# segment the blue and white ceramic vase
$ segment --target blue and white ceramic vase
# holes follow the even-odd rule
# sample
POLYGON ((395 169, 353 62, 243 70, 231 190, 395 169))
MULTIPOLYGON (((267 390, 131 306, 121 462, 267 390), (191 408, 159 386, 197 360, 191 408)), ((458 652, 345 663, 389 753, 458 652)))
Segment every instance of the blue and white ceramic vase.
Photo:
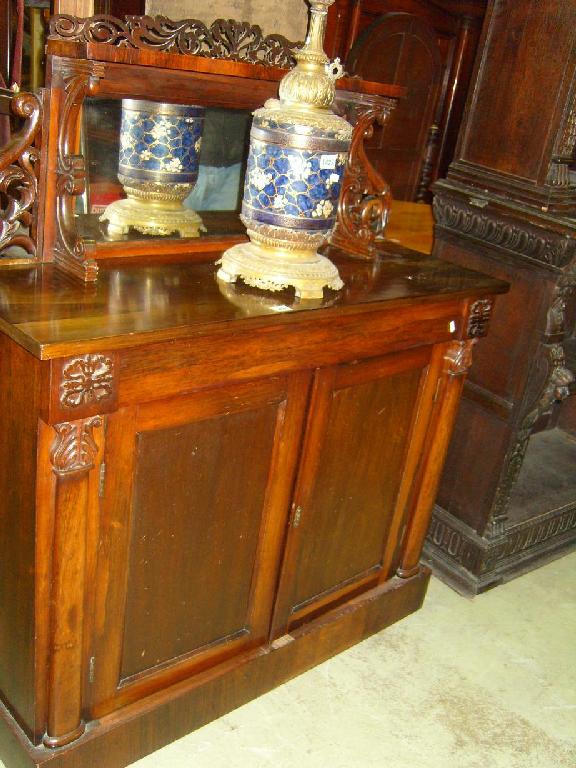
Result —
POLYGON ((348 122, 331 111, 335 90, 335 79, 343 74, 340 64, 331 65, 322 49, 327 10, 334 0, 312 0, 309 33, 304 47, 296 54, 297 66, 282 79, 279 91, 280 100, 270 100, 254 114, 241 215, 251 242, 234 246, 223 255, 218 278, 232 283, 239 277, 252 286, 275 291, 294 286, 298 298, 322 298, 324 288, 339 289, 343 285, 335 266, 316 251, 335 227, 340 189, 353 130, 348 122))
POLYGON ((197 213, 183 207, 183 201, 191 192, 198 176, 202 131, 205 111, 203 107, 161 103, 142 100, 124 99, 122 105, 118 178, 124 187, 127 197, 108 206, 101 218, 108 221, 108 231, 111 236, 125 234, 131 228, 148 235, 167 235, 177 232, 183 237, 196 237, 204 227, 197 213))

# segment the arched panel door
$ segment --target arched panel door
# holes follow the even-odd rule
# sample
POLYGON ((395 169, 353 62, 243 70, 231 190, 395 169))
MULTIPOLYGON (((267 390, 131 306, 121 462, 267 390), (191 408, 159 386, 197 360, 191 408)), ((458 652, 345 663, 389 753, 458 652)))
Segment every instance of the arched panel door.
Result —
POLYGON ((446 57, 442 55, 437 33, 426 21, 412 14, 402 13, 388 13, 370 25, 358 38, 347 58, 347 70, 368 80, 398 84, 407 88, 406 97, 400 101, 385 129, 377 129, 368 144, 369 158, 390 184, 394 199, 407 200, 424 199, 427 185, 425 164, 430 133, 443 99, 443 85, 446 57))

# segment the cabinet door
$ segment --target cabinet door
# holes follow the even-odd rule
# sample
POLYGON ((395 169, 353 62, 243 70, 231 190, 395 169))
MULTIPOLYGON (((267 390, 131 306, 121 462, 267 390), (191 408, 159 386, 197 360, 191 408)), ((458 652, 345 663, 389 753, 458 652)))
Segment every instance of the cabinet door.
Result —
POLYGON ((374 586, 388 577, 404 509, 416 463, 411 437, 429 409, 420 407, 433 397, 429 375, 431 348, 426 347, 393 356, 321 370, 316 375, 309 413, 303 452, 293 501, 291 519, 274 623, 274 636, 281 634, 318 612, 323 611, 355 593, 374 586))
POLYGON ((267 639, 307 396, 309 377, 299 375, 220 388, 122 410, 109 418, 106 437, 106 475, 101 510, 100 550, 96 570, 93 640, 90 650, 92 682, 87 693, 95 717, 188 675, 260 645, 267 639))

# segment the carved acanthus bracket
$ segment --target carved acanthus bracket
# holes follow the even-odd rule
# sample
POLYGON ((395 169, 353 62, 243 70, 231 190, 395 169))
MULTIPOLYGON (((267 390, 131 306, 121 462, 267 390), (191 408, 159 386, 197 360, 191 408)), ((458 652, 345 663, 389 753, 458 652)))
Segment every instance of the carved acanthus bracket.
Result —
POLYGON ((366 154, 365 141, 372 137, 375 123, 384 126, 396 103, 394 99, 377 97, 371 100, 366 96, 356 101, 353 94, 344 94, 334 108, 354 124, 354 130, 348 160, 346 165, 338 207, 336 225, 329 242, 365 259, 373 259, 376 254, 376 238, 382 236, 387 222, 391 201, 390 189, 388 184, 372 165, 366 154))
POLYGON ((472 355, 473 347, 477 339, 469 339, 464 341, 455 341, 450 344, 444 355, 445 367, 446 372, 451 376, 459 376, 466 375, 472 363, 472 355))
POLYGON ((97 92, 100 77, 104 76, 104 65, 98 62, 85 61, 63 58, 55 60, 55 76, 60 83, 63 91, 63 105, 59 119, 58 148, 56 173, 57 177, 56 183, 57 193, 55 260, 63 268, 87 281, 96 280, 98 267, 95 261, 86 258, 84 245, 76 230, 74 219, 76 198, 86 190, 86 175, 84 157, 78 153, 80 125, 79 120, 81 107, 85 97, 93 95, 97 92))
POLYGON ((60 385, 60 404, 66 408, 73 408, 92 403, 97 403, 113 396, 113 380, 114 376, 113 361, 109 358, 102 355, 90 354, 70 360, 62 369, 62 377, 60 385))
POLYGON ((481 299, 474 302, 471 307, 468 320, 467 335, 472 338, 478 338, 486 335, 494 303, 492 299, 481 299))
POLYGON ((56 433, 50 456, 54 473, 60 477, 66 477, 86 472, 94 467, 98 452, 98 447, 94 439, 93 430, 102 424, 102 418, 98 416, 87 419, 53 425, 56 433))
POLYGON ((499 535, 504 530, 512 491, 519 475, 533 429, 539 420, 551 411, 555 403, 560 403, 573 393, 576 381, 576 376, 566 365, 564 347, 558 340, 563 340, 565 325, 566 296, 574 290, 574 286, 560 285, 556 289, 554 298, 547 314, 547 320, 542 346, 547 371, 540 393, 520 423, 513 446, 505 460, 491 513, 491 535, 499 535))
POLYGON ((264 36, 260 27, 246 22, 218 19, 208 27, 201 21, 196 19, 172 20, 164 16, 128 16, 123 20, 107 15, 97 15, 84 19, 68 15, 56 15, 50 20, 49 39, 105 44, 117 47, 191 55, 289 68, 295 64, 294 53, 303 43, 290 41, 281 35, 275 34, 264 36))
POLYGON ((23 126, 0 151, 0 252, 11 246, 19 246, 32 255, 36 255, 36 244, 34 238, 34 224, 32 212, 36 202, 38 189, 37 168, 39 157, 39 150, 33 145, 39 132, 42 113, 41 103, 38 97, 31 93, 20 93, 11 97, 10 108, 15 116, 25 119, 23 126))
POLYGON ((566 267, 576 257, 576 240, 572 237, 527 224, 521 226, 512 222, 485 208, 488 202, 480 199, 469 204, 460 200, 437 193, 433 202, 434 217, 438 226, 476 239, 543 264, 561 269, 566 267))

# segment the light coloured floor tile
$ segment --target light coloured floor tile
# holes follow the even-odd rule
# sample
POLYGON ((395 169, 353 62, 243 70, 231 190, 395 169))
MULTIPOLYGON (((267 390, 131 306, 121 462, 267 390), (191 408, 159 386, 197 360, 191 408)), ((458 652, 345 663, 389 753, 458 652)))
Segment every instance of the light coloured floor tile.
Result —
POLYGON ((464 599, 433 578, 423 610, 281 687, 134 764, 131 768, 366 768, 575 768, 576 758, 576 553, 561 559, 472 600, 464 599))

